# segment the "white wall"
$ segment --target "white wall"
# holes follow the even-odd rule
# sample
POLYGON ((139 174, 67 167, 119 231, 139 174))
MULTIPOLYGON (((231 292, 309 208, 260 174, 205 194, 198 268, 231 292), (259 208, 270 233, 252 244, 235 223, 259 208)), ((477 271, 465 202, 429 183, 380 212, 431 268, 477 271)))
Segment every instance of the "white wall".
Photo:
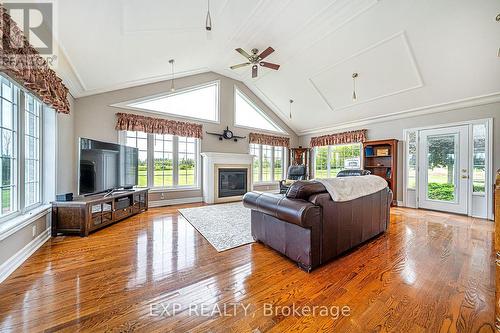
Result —
POLYGON ((74 141, 75 141, 74 125, 75 115, 74 100, 70 95, 69 99, 71 108, 71 114, 57 114, 57 176, 56 193, 61 194, 71 192, 76 193, 77 185, 76 187, 77 173, 75 151, 74 141))
MULTIPOLYGON (((201 142, 201 152, 218 152, 249 153, 249 147, 248 138, 236 142, 229 140, 220 141, 218 137, 206 134, 205 131, 219 133, 228 126, 232 129, 235 135, 248 137, 249 132, 258 132, 258 130, 252 130, 234 127, 234 89, 235 85, 245 94, 277 124, 289 134, 285 135, 291 138, 291 146, 297 146, 299 137, 257 97, 242 83, 233 79, 211 72, 200 74, 176 79, 175 84, 177 89, 189 87, 216 80, 220 80, 220 124, 200 121, 195 121, 179 118, 113 107, 111 105, 140 98, 167 92, 170 88, 170 81, 159 82, 76 99, 74 113, 74 136, 70 135, 69 130, 66 128, 68 141, 73 140, 73 163, 63 164, 69 169, 75 169, 77 141, 80 136, 110 142, 118 142, 118 133, 115 128, 117 112, 125 112, 177 120, 201 123, 203 127, 204 136, 201 142)), ((201 197, 201 191, 172 191, 161 193, 155 193, 150 196, 150 201, 184 198, 201 197)), ((67 184, 68 175, 63 175, 62 184, 67 184)), ((71 156, 70 151, 64 151, 64 156, 71 156)), ((60 164, 64 162, 60 159, 60 164)))
MULTIPOLYGON (((311 137, 339 132, 364 128, 368 130, 368 140, 373 140, 393 138, 403 141, 403 130, 408 128, 422 127, 471 120, 476 119, 493 118, 494 126, 493 132, 494 136, 493 145, 493 173, 500 168, 500 103, 488 104, 423 115, 419 116, 415 116, 384 122, 371 123, 367 125, 334 131, 300 136, 299 139, 300 144, 304 146, 309 146, 311 137)), ((398 174, 398 188, 397 199, 403 201, 403 190, 402 186, 403 182, 403 145, 400 141, 399 147, 398 174)))

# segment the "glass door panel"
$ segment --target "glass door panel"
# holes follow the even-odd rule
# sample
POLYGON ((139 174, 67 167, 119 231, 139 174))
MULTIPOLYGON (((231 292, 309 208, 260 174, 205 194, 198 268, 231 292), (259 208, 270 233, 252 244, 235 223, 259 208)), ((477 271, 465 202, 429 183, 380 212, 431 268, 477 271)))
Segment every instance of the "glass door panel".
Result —
POLYGON ((456 153, 458 137, 456 133, 449 135, 432 135, 427 137, 427 145, 426 150, 428 155, 427 160, 427 190, 426 192, 428 200, 434 200, 452 202, 456 202, 457 197, 456 192, 457 169, 456 164, 456 153))
POLYGON ((458 126, 428 130, 424 130, 420 131, 419 150, 421 153, 418 158, 419 179, 418 184, 418 207, 423 208, 465 214, 468 212, 469 161, 469 137, 468 126, 458 126))

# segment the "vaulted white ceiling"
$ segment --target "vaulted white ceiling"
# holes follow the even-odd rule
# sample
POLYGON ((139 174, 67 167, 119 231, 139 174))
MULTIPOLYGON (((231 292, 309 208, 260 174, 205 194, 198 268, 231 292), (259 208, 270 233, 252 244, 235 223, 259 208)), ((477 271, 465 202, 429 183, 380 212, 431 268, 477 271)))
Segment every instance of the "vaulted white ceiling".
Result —
POLYGON ((74 73, 65 75, 73 94, 77 97, 170 78, 169 58, 176 59, 175 70, 177 76, 213 71, 242 81, 269 105, 298 135, 370 119, 480 98, 500 98, 500 23, 494 20, 500 10, 500 2, 496 0, 285 0, 211 0, 213 31, 208 36, 204 28, 207 0, 85 0, 58 1, 59 41, 74 73), (239 46, 248 51, 254 47, 262 50, 271 45, 276 51, 265 60, 282 65, 278 72, 261 68, 258 79, 251 79, 250 67, 232 71, 228 67, 246 60, 233 50, 239 46), (357 102, 352 101, 352 72, 360 73, 357 82, 357 102), (291 120, 288 116, 290 98, 294 100, 291 120))

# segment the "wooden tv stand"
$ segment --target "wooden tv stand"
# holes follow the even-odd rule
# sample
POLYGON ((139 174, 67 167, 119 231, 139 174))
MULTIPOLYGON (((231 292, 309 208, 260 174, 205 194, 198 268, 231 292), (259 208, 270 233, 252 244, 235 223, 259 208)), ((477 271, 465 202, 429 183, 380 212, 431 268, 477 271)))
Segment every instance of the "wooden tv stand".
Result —
POLYGON ((61 202, 56 201, 52 203, 52 236, 56 236, 59 234, 77 234, 83 237, 87 236, 92 232, 124 219, 148 210, 148 193, 149 189, 136 189, 129 191, 118 191, 108 196, 102 194, 79 198, 75 201, 61 202))

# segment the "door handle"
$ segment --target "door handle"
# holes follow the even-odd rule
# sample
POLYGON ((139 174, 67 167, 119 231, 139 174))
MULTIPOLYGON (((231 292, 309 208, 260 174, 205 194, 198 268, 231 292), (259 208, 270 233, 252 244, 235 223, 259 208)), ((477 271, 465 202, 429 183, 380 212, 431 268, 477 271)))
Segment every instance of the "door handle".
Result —
POLYGON ((461 178, 464 179, 469 179, 469 176, 467 175, 462 175, 461 178))

